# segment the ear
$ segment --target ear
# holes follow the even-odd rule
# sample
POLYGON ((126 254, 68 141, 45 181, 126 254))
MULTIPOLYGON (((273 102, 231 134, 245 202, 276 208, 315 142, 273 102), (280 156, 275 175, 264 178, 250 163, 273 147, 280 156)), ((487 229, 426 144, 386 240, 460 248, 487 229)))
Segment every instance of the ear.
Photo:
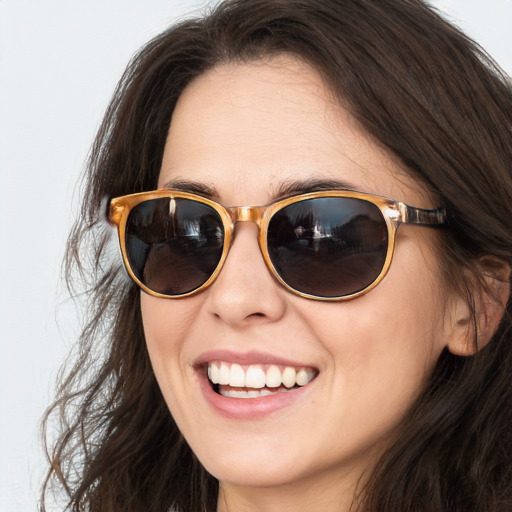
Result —
POLYGON ((492 259, 484 258, 477 263, 477 272, 466 275, 465 284, 468 294, 464 296, 459 292, 453 300, 449 308, 445 335, 448 349, 453 355, 466 356, 473 355, 490 341, 496 331, 503 316, 510 294, 510 268, 508 264, 492 259), (473 305, 475 316, 472 315, 471 304, 473 305))

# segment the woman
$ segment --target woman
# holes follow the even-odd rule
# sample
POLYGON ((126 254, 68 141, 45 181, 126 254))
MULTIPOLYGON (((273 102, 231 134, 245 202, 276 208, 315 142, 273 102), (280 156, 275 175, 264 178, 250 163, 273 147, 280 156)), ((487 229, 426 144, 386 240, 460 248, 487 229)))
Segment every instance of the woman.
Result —
POLYGON ((512 100, 510 84, 468 39, 417 0, 347 1, 227 0, 203 19, 182 22, 153 40, 134 58, 117 89, 93 148, 82 216, 70 240, 68 272, 87 271, 83 256, 93 250, 89 321, 80 340, 80 357, 63 385, 53 410, 62 412, 63 430, 51 452, 47 484, 55 477, 68 492, 70 510, 119 511, 307 510, 338 511, 503 511, 512 509, 511 350, 509 287, 512 246, 512 100), (106 226, 105 215, 117 229, 129 280, 111 249, 115 233, 106 226))

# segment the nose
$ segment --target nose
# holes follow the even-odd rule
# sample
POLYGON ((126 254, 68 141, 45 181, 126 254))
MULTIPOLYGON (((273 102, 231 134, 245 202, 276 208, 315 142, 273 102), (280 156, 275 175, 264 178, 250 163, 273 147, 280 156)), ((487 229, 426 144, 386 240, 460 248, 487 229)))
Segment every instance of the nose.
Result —
POLYGON ((286 309, 287 293, 272 276, 266 265, 258 245, 257 237, 259 232, 256 224, 249 222, 241 222, 236 225, 234 239, 223 267, 217 278, 209 290, 206 307, 208 312, 232 327, 244 327, 255 323, 274 322, 279 320, 284 314, 286 309))

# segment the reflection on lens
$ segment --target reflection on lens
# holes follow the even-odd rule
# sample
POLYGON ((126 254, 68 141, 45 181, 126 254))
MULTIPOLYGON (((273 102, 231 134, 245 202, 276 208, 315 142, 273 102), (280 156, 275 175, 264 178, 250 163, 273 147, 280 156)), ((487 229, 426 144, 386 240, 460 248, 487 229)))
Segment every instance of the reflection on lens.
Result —
POLYGON ((142 202, 131 210, 126 227, 126 249, 131 269, 137 278, 151 290, 166 295, 180 295, 193 291, 205 283, 214 272, 222 256, 224 233, 221 218, 213 208, 200 202, 181 198, 159 198, 142 202))
POLYGON ((326 298, 346 296, 357 292, 369 286, 379 275, 384 265, 388 246, 388 233, 385 221, 378 207, 369 202, 353 198, 328 197, 310 199, 295 203, 280 210, 272 217, 268 227, 268 249, 270 258, 279 276, 290 286, 300 292, 326 298))

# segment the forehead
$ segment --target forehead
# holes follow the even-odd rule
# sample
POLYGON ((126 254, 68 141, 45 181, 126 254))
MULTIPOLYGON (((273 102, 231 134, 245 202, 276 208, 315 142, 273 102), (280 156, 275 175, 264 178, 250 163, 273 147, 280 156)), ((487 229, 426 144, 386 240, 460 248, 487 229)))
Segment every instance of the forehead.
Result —
POLYGON ((364 134, 354 119, 326 87, 319 74, 310 66, 289 56, 281 56, 269 60, 219 66, 194 80, 184 91, 173 114, 164 153, 159 185, 178 180, 195 181, 208 185, 218 191, 218 199, 227 204, 262 204, 271 200, 278 190, 291 181, 300 180, 331 180, 342 181, 357 190, 385 195, 413 203, 419 206, 428 201, 424 192, 406 173, 394 157, 364 134))

